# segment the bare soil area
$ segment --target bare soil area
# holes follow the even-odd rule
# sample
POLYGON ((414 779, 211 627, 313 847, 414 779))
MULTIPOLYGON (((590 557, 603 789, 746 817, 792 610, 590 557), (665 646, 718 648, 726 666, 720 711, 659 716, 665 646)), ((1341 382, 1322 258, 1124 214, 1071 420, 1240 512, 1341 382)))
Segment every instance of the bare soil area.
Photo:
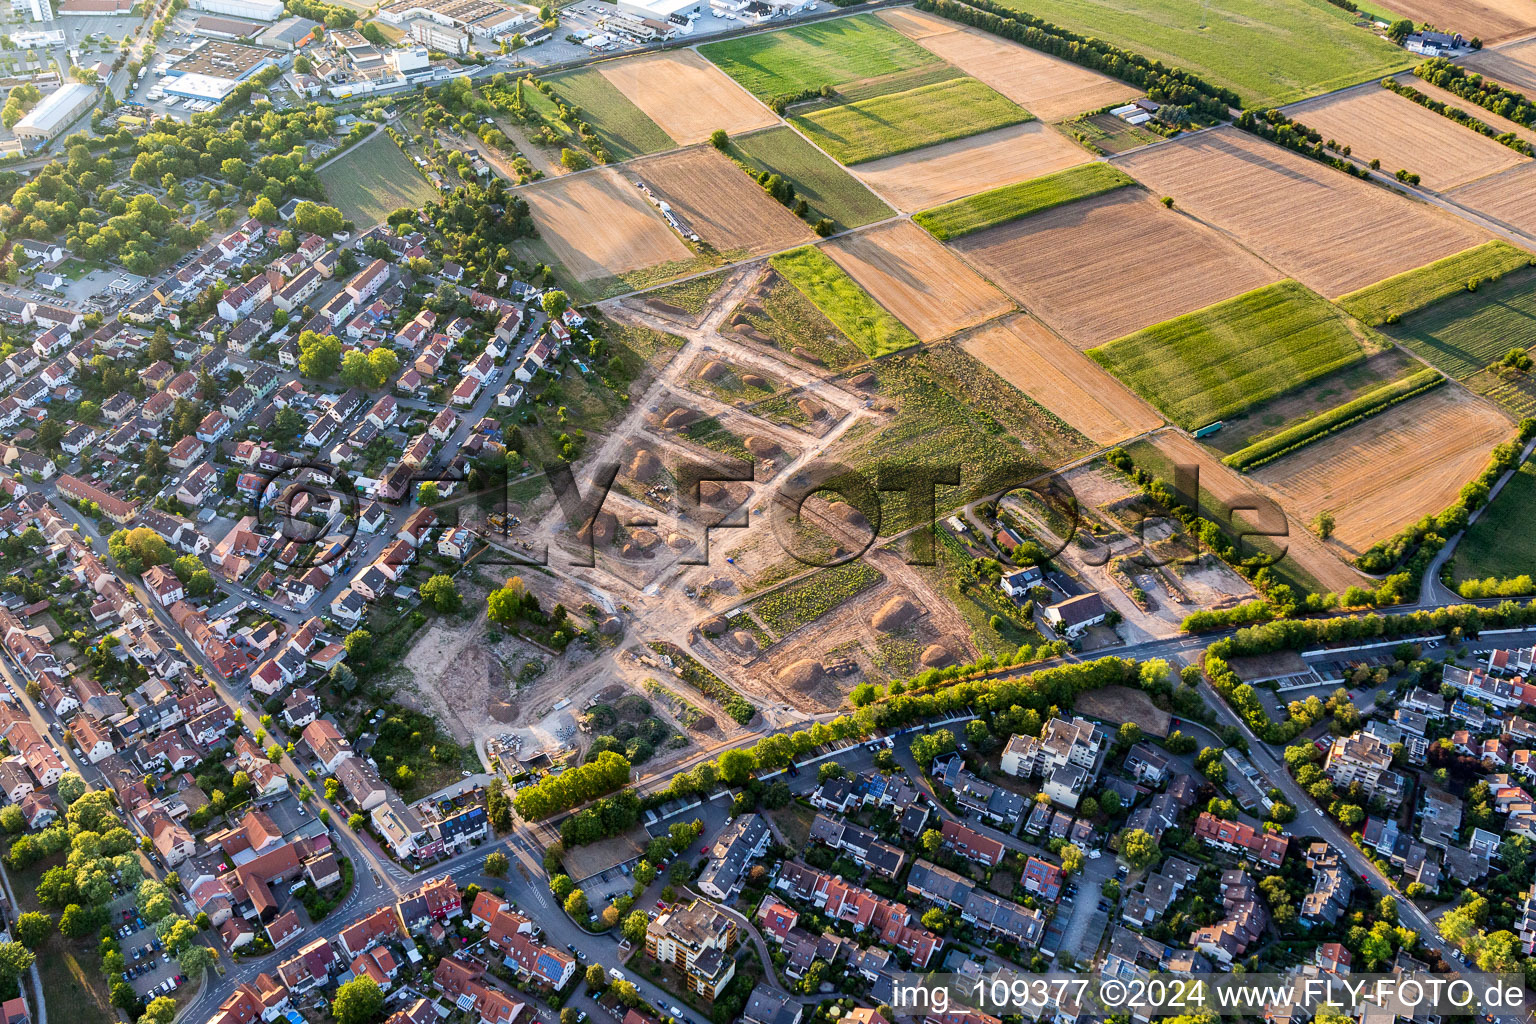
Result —
POLYGON ((1504 85, 1525 93, 1528 97, 1536 98, 1536 38, 1509 44, 1496 50, 1487 48, 1461 61, 1469 68, 1480 72, 1504 85))
POLYGON ((590 171, 535 183, 522 189, 542 239, 548 244, 562 264, 581 281, 595 280, 674 261, 690 260, 693 254, 622 174, 610 167, 599 167, 590 171))
POLYGON ((1121 686, 1109 686, 1085 692, 1078 696, 1073 709, 1078 712, 1113 723, 1135 722, 1144 733, 1161 738, 1166 737, 1170 731, 1172 716, 1169 712, 1159 709, 1143 691, 1121 686))
POLYGON ((1037 120, 859 165, 853 172, 882 197, 905 212, 914 212, 1010 183, 1050 174, 1089 161, 1090 155, 1071 140, 1037 120))
POLYGON ((778 118, 736 83, 693 50, 681 49, 599 65, 600 73, 681 146, 705 141, 716 128, 733 135, 778 123, 778 118))
POLYGON ((722 252, 744 252, 755 256, 778 251, 814 238, 806 223, 770 196, 727 157, 710 147, 698 147, 636 160, 625 165, 625 176, 643 181, 667 201, 686 225, 722 252))
POLYGON ((1451 199, 1515 230, 1536 238, 1536 202, 1531 201, 1536 192, 1536 161, 1527 161, 1501 173, 1459 188, 1449 193, 1451 199))

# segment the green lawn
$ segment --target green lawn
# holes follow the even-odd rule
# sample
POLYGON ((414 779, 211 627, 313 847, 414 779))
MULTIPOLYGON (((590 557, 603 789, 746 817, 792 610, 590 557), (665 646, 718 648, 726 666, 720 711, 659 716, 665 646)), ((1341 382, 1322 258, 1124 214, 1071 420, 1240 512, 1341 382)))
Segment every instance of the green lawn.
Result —
POLYGON ((1513 270, 1536 263, 1536 256, 1501 240, 1490 241, 1343 296, 1337 301, 1350 313, 1371 326, 1383 325, 1391 317, 1404 317, 1449 297, 1466 291, 1466 285, 1474 278, 1488 285, 1513 270))
POLYGON ((1088 164, 1041 177, 1005 186, 949 203, 915 215, 912 219, 941 241, 946 241, 1074 201, 1099 195, 1135 183, 1133 179, 1108 163, 1088 164))
POLYGON ((595 68, 586 68, 549 78, 549 82, 566 103, 581 108, 581 118, 589 123, 602 139, 611 156, 617 161, 672 149, 677 145, 660 127, 626 97, 595 68))
POLYGON ((979 81, 963 77, 846 104, 840 104, 794 115, 793 120, 814 142, 840 162, 850 165, 907 152, 1034 119, 1028 112, 979 81))
POLYGON ((1536 531, 1530 530, 1530 510, 1536 506, 1536 463, 1524 463, 1462 538, 1454 551, 1456 582, 1494 577, 1507 579, 1523 575, 1536 575, 1536 531))
POLYGON ((1154 326, 1088 351, 1094 358, 1176 422, 1190 430, 1244 411, 1256 404, 1363 359, 1365 354, 1341 312, 1295 281, 1283 281, 1154 326))
POLYGON ((438 191, 421 175, 412 161, 386 136, 380 135, 356 147, 319 172, 329 200, 360 230, 382 222, 389 213, 402 208, 420 208, 440 198, 438 191))
POLYGON ((1197 73, 1214 84, 1238 91, 1246 106, 1275 106, 1357 83, 1416 64, 1414 56, 1355 24, 1353 16, 1323 0, 1121 0, 1113 4, 1099 0, 998 0, 1005 5, 1061 26, 1197 73))
POLYGON ((798 194, 805 199, 817 216, 831 218, 839 230, 861 226, 891 216, 893 212, 863 185, 788 126, 778 126, 731 140, 732 155, 756 168, 778 174, 792 182, 798 194))
POLYGON ((918 344, 918 339, 891 314, 882 307, 830 258, 814 246, 806 246, 771 258, 773 268, 803 294, 836 326, 871 359, 918 344))
POLYGON ((1464 378, 1501 359, 1512 347, 1536 348, 1536 272, 1524 271, 1510 275, 1496 284, 1483 286, 1475 293, 1463 291, 1397 324, 1383 330, 1430 363, 1455 378, 1464 378))
POLYGON ((703 45, 698 51, 762 100, 777 97, 940 63, 938 57, 871 15, 861 15, 703 45))

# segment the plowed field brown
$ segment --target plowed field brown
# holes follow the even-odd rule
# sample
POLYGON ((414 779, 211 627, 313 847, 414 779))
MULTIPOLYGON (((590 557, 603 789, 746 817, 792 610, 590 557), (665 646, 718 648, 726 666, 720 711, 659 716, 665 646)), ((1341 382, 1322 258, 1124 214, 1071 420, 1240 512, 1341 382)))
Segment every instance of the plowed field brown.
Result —
POLYGON ((522 190, 540 234, 562 264, 582 282, 654 266, 661 263, 688 260, 693 255, 632 184, 613 168, 606 167, 541 182, 522 190))
POLYGON ((717 127, 733 135, 778 123, 776 115, 693 50, 682 49, 600 65, 601 74, 681 146, 704 141, 717 127))
POLYGON ((625 176, 643 181, 666 201, 687 226, 721 251, 743 250, 755 256, 788 248, 814 237, 807 224, 774 199, 727 157, 707 145, 644 158, 625 164, 625 176))
POLYGON ((915 212, 1002 185, 1045 175, 1089 161, 1090 154, 1042 122, 1030 122, 975 136, 861 164, 853 172, 882 197, 907 212, 915 212))

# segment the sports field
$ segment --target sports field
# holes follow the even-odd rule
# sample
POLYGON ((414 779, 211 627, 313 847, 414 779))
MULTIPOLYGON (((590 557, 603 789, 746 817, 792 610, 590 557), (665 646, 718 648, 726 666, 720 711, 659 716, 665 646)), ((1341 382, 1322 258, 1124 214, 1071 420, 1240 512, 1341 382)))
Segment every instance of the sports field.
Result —
POLYGON ((1462 379, 1501 359, 1513 347, 1536 349, 1536 271, 1519 271, 1492 285, 1484 285, 1475 293, 1461 292, 1398 324, 1382 328, 1386 333, 1447 374, 1462 379))
POLYGON ((857 227, 892 215, 892 211, 862 184, 788 126, 780 126, 732 139, 733 154, 756 168, 778 174, 792 182, 798 194, 804 198, 817 216, 831 218, 838 229, 857 227))
POLYGON ((1494 577, 1506 579, 1521 575, 1536 575, 1536 532, 1530 529, 1531 508, 1536 507, 1536 463, 1528 462, 1522 465, 1460 539, 1454 553, 1456 582, 1494 577))
POLYGON ((807 246, 773 257, 770 262, 779 273, 794 286, 871 359, 918 344, 918 340, 896 317, 880 306, 845 272, 824 253, 814 246, 807 246))
POLYGON ((1134 179, 1106 163, 1092 163, 1043 177, 1006 186, 960 200, 917 214, 913 220, 943 242, 1070 202, 1102 194, 1127 185, 1135 184, 1134 179))
POLYGON ((1197 4, 1183 0, 1129 0, 1111 5, 1098 0, 1003 0, 1004 4, 1082 34, 1100 38, 1170 65, 1197 72, 1214 84, 1238 91, 1246 106, 1273 106, 1352 85, 1414 64, 1417 58, 1369 31, 1354 26, 1354 17, 1324 0, 1213 0, 1197 4))
POLYGON ((755 95, 764 100, 883 75, 940 63, 937 57, 870 14, 833 20, 699 46, 699 52, 755 95))
POLYGON ((440 198, 438 193, 390 138, 380 135, 358 146, 318 172, 329 200, 360 230, 382 222, 389 213, 402 208, 418 209, 440 198))
POLYGON ((596 68, 582 69, 552 77, 548 81, 567 103, 581 108, 583 120, 589 123, 603 141, 605 147, 616 161, 644 154, 659 152, 673 148, 673 141, 666 132, 596 68))
POLYGON ((991 132, 861 164, 854 172, 881 196, 904 211, 917 211, 1022 179, 1032 178, 1086 162, 1089 154, 1060 132, 1038 121, 1030 121, 991 132))
POLYGON ((811 140, 843 164, 851 165, 925 148, 1031 120, 1031 114, 976 79, 963 77, 796 114, 791 118, 811 140))
POLYGON ((1283 281, 1155 326, 1089 351, 1091 356, 1181 426, 1192 429, 1244 411, 1258 403, 1363 359, 1366 355, 1343 315, 1295 281, 1283 281))
POLYGON ((1492 240, 1479 246, 1390 278, 1339 298, 1339 304, 1358 319, 1371 326, 1380 326, 1390 318, 1402 318, 1442 300, 1464 292, 1472 279, 1487 283, 1536 260, 1536 256, 1501 240, 1492 240))

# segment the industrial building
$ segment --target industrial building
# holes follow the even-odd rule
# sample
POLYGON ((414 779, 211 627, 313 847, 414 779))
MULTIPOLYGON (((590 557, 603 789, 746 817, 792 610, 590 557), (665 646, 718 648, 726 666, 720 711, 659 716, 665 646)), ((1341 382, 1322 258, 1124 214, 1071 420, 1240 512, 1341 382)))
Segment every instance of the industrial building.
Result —
POLYGON ((275 21, 283 16, 284 6, 282 0, 191 0, 191 7, 199 11, 236 18, 268 22, 275 21))
POLYGON ((267 67, 278 67, 280 54, 276 51, 226 41, 211 41, 167 68, 164 90, 168 95, 219 102, 241 83, 267 67))
POLYGON ((96 87, 82 83, 68 83, 53 93, 43 98, 36 107, 14 126, 13 133, 20 138, 50 140, 71 124, 95 104, 97 95, 96 87))
POLYGON ((538 24, 536 9, 520 4, 504 3, 499 0, 399 0, 380 9, 378 16, 380 20, 404 29, 413 21, 424 20, 450 28, 462 29, 474 36, 491 39, 514 33, 538 24))
POLYGON ((259 36, 257 40, 260 44, 281 50, 295 50, 313 41, 319 23, 309 19, 296 16, 291 16, 270 27, 259 36))
POLYGON ((417 19, 410 23, 411 38, 433 50, 456 56, 463 56, 468 52, 469 34, 461 29, 442 25, 425 19, 417 19))

